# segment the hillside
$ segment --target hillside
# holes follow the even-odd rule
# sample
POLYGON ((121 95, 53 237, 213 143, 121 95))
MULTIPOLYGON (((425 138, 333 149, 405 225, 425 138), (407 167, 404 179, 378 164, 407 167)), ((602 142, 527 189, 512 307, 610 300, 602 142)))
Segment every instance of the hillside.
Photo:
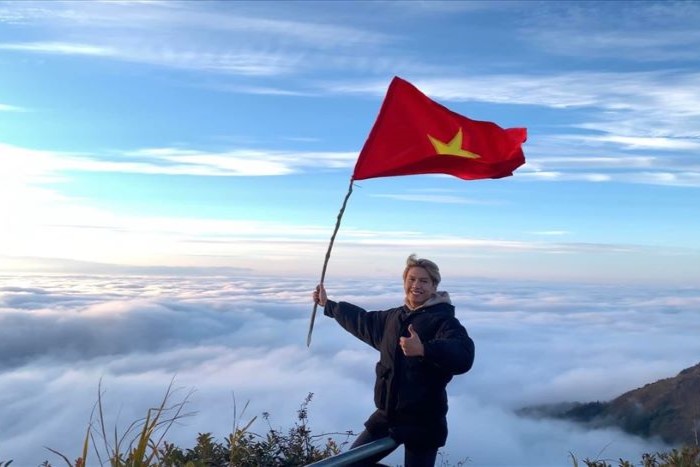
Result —
POLYGON ((657 436, 671 445, 697 445, 700 432, 700 363, 682 371, 674 377, 663 379, 625 393, 608 402, 569 403, 525 408, 519 411, 520 415, 560 418, 576 421, 593 427, 616 426, 631 434, 647 438, 657 436))

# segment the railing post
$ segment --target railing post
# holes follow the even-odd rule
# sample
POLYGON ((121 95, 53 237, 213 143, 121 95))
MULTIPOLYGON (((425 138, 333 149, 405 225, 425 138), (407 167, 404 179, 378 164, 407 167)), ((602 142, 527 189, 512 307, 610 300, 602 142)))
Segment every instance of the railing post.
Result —
POLYGON ((366 459, 378 453, 390 450, 397 446, 398 443, 390 437, 386 437, 357 447, 331 457, 307 465, 306 467, 337 467, 346 466, 352 463, 366 459))

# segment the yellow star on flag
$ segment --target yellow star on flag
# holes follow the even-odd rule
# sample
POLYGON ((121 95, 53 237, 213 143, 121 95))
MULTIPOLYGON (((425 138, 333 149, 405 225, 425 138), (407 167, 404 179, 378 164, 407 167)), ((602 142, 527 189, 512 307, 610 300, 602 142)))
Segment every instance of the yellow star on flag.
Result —
POLYGON ((473 159, 478 158, 481 156, 466 150, 462 149, 463 135, 462 130, 460 127, 457 133, 448 143, 439 140, 430 135, 428 137, 436 152, 441 155, 451 155, 473 159))

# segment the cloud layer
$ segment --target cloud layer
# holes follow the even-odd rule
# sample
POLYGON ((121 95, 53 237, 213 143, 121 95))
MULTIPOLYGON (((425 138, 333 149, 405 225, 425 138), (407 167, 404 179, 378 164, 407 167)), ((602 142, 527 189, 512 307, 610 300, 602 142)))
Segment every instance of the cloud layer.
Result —
MULTIPOLYGON (((315 393, 309 411, 314 433, 358 431, 372 408, 372 369, 376 354, 323 316, 318 318, 311 348, 305 348, 312 279, 258 277, 53 276, 2 276, 0 284, 0 420, 14 420, 0 425, 0 453, 22 467, 54 459, 42 446, 58 449, 69 457, 77 457, 101 380, 107 422, 122 429, 159 401, 173 377, 178 398, 193 390, 187 409, 197 413, 172 430, 168 438, 190 448, 198 432, 211 432, 222 440, 234 423, 234 399, 238 410, 250 400, 244 419, 269 411, 274 428, 289 428, 305 395, 315 393)), ((450 383, 450 437, 444 452, 453 463, 468 457, 475 465, 567 465, 569 452, 579 457, 638 460, 641 453, 663 447, 656 442, 639 440, 614 430, 587 431, 568 423, 517 418, 513 411, 524 406, 551 402, 606 400, 659 378, 671 376, 696 362, 700 347, 697 338, 699 294, 696 289, 665 289, 479 281, 463 282, 446 278, 443 284, 457 305, 458 314, 477 343, 477 358, 474 370, 450 383)), ((352 280, 326 284, 330 295, 374 309, 391 307, 400 301, 400 283, 352 280)), ((253 431, 265 433, 266 425, 257 424, 253 431)), ((391 461, 401 463, 400 452, 391 461)))

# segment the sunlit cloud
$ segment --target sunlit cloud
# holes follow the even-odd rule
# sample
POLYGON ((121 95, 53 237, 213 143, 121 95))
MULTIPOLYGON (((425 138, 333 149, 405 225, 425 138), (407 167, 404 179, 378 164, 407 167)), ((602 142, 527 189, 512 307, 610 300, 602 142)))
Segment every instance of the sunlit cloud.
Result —
MULTIPOLYGON (((464 76, 463 61, 413 53, 413 32, 387 26, 402 18, 444 14, 448 11, 529 10, 527 4, 430 2, 368 5, 372 12, 393 12, 403 17, 345 10, 341 18, 330 4, 311 15, 290 3, 277 3, 274 9, 254 3, 142 2, 17 2, 0 4, 0 20, 11 33, 0 39, 3 59, 34 70, 84 71, 86 77, 122 78, 187 97, 195 87, 204 109, 214 100, 242 99, 253 104, 254 96, 291 96, 285 103, 314 95, 314 102, 351 97, 353 110, 385 95, 388 76, 406 74, 427 94, 446 105, 503 112, 531 130, 525 149, 528 163, 511 178, 517 188, 553 189, 553 182, 580 182, 592 190, 620 188, 614 184, 685 187, 695 191, 700 185, 700 166, 697 158, 700 99, 697 91, 700 75, 683 66, 665 69, 612 67, 573 61, 564 68, 523 67, 522 57, 485 61, 464 76), (354 21, 361 16, 375 18, 377 22, 354 21)), ((302 132, 278 137, 292 149, 257 147, 252 143, 208 146, 204 122, 190 122, 191 133, 145 132, 149 137, 135 142, 127 134, 118 147, 89 147, 89 143, 47 131, 34 149, 20 146, 31 140, 21 131, 0 145, 0 213, 10 227, 0 230, 0 266, 8 270, 47 268, 81 271, 126 268, 138 272, 208 270, 222 272, 234 270, 317 274, 318 264, 309 264, 308 257, 322 259, 331 229, 317 220, 277 221, 274 207, 263 222, 240 209, 237 222, 208 218, 224 211, 219 197, 197 213, 189 204, 178 211, 163 201, 168 214, 145 214, 132 199, 96 196, 94 178, 156 180, 159 188, 184 175, 198 183, 266 184, 264 177, 274 177, 273 188, 293 183, 291 175, 320 175, 324 182, 353 167, 358 153, 333 146, 338 141, 308 125, 302 132), (315 149, 330 143, 327 151, 305 151, 304 144, 315 149), (51 147, 84 149, 52 151, 51 147)), ((351 217, 345 220, 331 265, 336 275, 351 270, 361 275, 365 255, 381 260, 418 246, 439 253, 454 250, 448 269, 469 263, 475 273, 488 277, 525 271, 534 275, 595 271, 602 276, 652 280, 665 268, 686 279, 697 276, 696 250, 626 244, 632 239, 585 242, 590 232, 577 232, 584 241, 571 243, 558 222, 533 223, 493 238, 445 233, 451 225, 372 228, 351 217), (590 252, 600 253, 602 258, 588 258, 590 252)), ((561 10, 584 11, 557 5, 535 15, 523 15, 513 30, 526 47, 541 49, 535 58, 546 61, 550 54, 567 54, 580 46, 582 60, 618 52, 624 63, 654 60, 664 50, 677 60, 688 52, 677 45, 697 43, 697 32, 687 29, 654 31, 634 27, 635 9, 621 22, 618 16, 605 19, 603 6, 593 15, 574 16, 539 34, 536 22, 560 17, 561 10), (578 34, 604 19, 590 35, 578 34), (649 57, 632 56, 647 48, 649 57), (547 49, 557 40, 563 49, 547 49), (573 35, 567 43, 558 34, 573 35)), ((67 92, 65 108, 60 95, 28 97, 18 92, 0 108, 5 121, 37 115, 26 131, 39 131, 40 122, 62 122, 77 132, 86 115, 108 115, 98 98, 77 106, 67 92)), ((504 210, 513 204, 465 193, 391 189, 388 193, 368 195, 376 205, 399 206, 408 202, 427 210, 452 205, 481 205, 487 203, 504 210)), ((654 3, 662 23, 675 15, 692 22, 698 8, 688 3, 671 7, 654 3)), ((176 107, 172 111, 186 123, 188 107, 176 107)), ((217 128, 215 139, 232 141, 223 128, 217 128)), ((260 142, 253 129, 244 138, 260 142)), ((157 102, 177 106, 180 99, 157 102)), ((386 271, 377 265, 372 274, 386 271)))
MULTIPOLYGON (((315 271, 316 266, 306 263, 301 269, 298 262, 324 251, 330 231, 329 225, 319 225, 246 219, 232 220, 116 213, 61 194, 56 183, 67 179, 66 171, 131 171, 135 173, 228 175, 243 173, 244 165, 238 165, 237 157, 250 159, 252 152, 228 153, 210 153, 170 148, 155 148, 139 150, 112 157, 111 161, 86 156, 34 150, 2 145, 0 196, 8 202, 1 203, 0 212, 11 227, 0 231, 0 254, 9 257, 58 259, 118 265, 173 267, 265 269, 266 265, 281 272, 297 270, 315 271)), ((337 247, 333 259, 340 264, 353 264, 359 247, 381 259, 419 244, 432 250, 456 250, 468 255, 489 255, 541 253, 579 256, 591 251, 624 254, 632 258, 636 255, 647 257, 665 253, 667 249, 646 250, 614 243, 596 245, 522 241, 429 234, 422 227, 411 230, 369 229, 346 223, 341 232, 343 244, 337 247)), ((700 186, 700 177, 697 173, 625 172, 609 175, 601 173, 534 170, 519 172, 516 177, 550 181, 583 180, 590 182, 619 181, 629 183, 648 183, 679 186, 700 186)), ((273 171, 258 163, 247 173, 272 174, 285 170, 299 170, 323 161, 330 167, 349 165, 356 156, 350 153, 284 153, 259 151, 254 158, 263 161, 266 156, 278 168, 273 171)), ((373 195, 399 201, 458 204, 476 202, 443 190, 373 195)), ((4 260, 5 267, 24 270, 37 267, 37 261, 11 262, 4 260)), ((558 267, 567 268, 563 261, 558 267)))
MULTIPOLYGON (((0 237, 2 244, 12 247, 0 248, 0 253, 9 256, 60 258, 83 261, 98 261, 115 265, 225 267, 244 267, 254 270, 276 269, 283 272, 286 268, 315 271, 314 264, 297 265, 306 258, 321 255, 329 234, 329 226, 298 225, 268 221, 203 219, 125 216, 79 206, 68 200, 54 201, 51 210, 35 205, 23 205, 31 209, 37 217, 22 217, 9 211, 15 221, 13 229, 4 230, 0 237), (261 262, 262 258, 277 259, 275 264, 261 262)), ((375 229, 359 229, 346 225, 342 231, 343 245, 337 246, 333 261, 339 264, 349 261, 358 247, 382 257, 414 248, 418 243, 425 249, 446 251, 452 249, 466 254, 523 253, 527 252, 585 254, 591 251, 624 252, 630 255, 639 253, 639 247, 611 244, 565 244, 472 238, 456 236, 427 234, 419 230, 410 232, 375 229)), ((20 264, 12 264, 5 260, 7 268, 23 269, 20 264)), ((36 261, 27 261, 27 267, 36 268, 36 261)), ((52 194, 48 193, 34 201, 41 202, 52 194)))

